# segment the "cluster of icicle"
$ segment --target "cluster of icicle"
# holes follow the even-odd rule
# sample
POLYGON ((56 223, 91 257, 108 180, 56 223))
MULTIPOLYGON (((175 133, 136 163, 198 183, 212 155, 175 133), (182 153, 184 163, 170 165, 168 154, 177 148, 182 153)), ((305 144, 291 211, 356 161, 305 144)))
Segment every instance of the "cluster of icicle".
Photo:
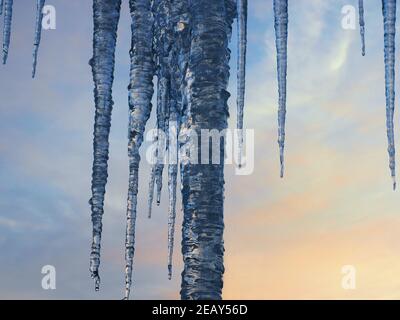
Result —
MULTIPOLYGON (((6 64, 8 56, 11 36, 12 13, 13 11, 13 0, 0 0, 0 15, 4 13, 3 36, 3 64, 6 64)), ((43 8, 45 4, 45 0, 37 0, 36 5, 36 16, 35 27, 34 40, 33 57, 32 78, 34 78, 36 73, 36 69, 38 53, 41 38, 41 34, 43 14, 43 8)))
MULTIPOLYGON (((188 125, 189 112, 188 105, 188 80, 187 73, 190 50, 190 17, 188 0, 129 0, 132 21, 131 68, 130 72, 129 97, 130 116, 129 121, 129 178, 125 251, 126 265, 126 282, 125 299, 129 298, 132 279, 132 269, 135 246, 135 227, 138 190, 139 152, 143 140, 146 124, 150 116, 152 106, 151 102, 153 94, 153 76, 157 75, 157 129, 167 134, 172 133, 175 137, 167 137, 166 141, 177 140, 189 130, 188 125), (169 128, 169 123, 175 124, 176 128, 169 128)), ((94 0, 93 5, 94 28, 93 47, 93 58, 89 61, 92 67, 95 86, 95 99, 96 109, 94 131, 94 155, 92 181, 92 196, 89 202, 92 210, 93 236, 90 264, 91 275, 95 280, 95 289, 99 290, 100 280, 99 274, 100 256, 100 249, 105 190, 107 181, 107 167, 112 106, 112 88, 117 30, 121 4, 120 0, 109 1, 94 0)), ((239 26, 238 31, 238 128, 243 128, 243 116, 245 81, 247 6, 247 0, 237 0, 237 6, 239 26)), ((168 156, 176 159, 169 159, 168 176, 169 207, 168 212, 168 278, 172 277, 172 262, 176 209, 176 196, 179 161, 178 150, 168 152, 168 156)), ((149 186, 149 198, 148 215, 151 216, 154 188, 158 205, 160 203, 163 168, 162 157, 169 146, 156 135, 154 139, 157 144, 156 161, 152 167, 149 186)), ((201 12, 208 1, 200 1, 199 4, 191 4, 193 11, 198 10, 199 14, 193 21, 197 19, 201 28, 201 12)), ((233 0, 219 0, 214 3, 232 3, 235 8, 233 0)), ((216 5, 216 12, 226 10, 216 5)), ((226 53, 222 51, 222 57, 226 58, 226 53)), ((230 25, 225 33, 230 33, 230 25)), ((192 47, 192 52, 196 52, 196 48, 192 47)), ((225 81, 227 86, 228 72, 225 81)), ((195 27, 191 32, 195 34, 195 27)), ((228 96, 223 94, 224 100, 228 96)), ((237 11, 233 8, 232 13, 237 11)))

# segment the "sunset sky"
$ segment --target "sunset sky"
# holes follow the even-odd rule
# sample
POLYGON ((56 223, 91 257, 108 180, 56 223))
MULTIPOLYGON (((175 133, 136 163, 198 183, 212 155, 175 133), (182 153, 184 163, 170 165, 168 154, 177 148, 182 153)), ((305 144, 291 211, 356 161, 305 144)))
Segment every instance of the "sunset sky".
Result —
MULTIPOLYGON (((400 191, 393 191, 388 165, 386 130, 383 46, 383 22, 380 1, 365 1, 366 41, 366 56, 362 58, 359 29, 346 30, 341 27, 343 5, 358 5, 358 0, 289 0, 288 86, 285 178, 280 179, 277 137, 277 100, 276 61, 271 0, 249 0, 249 35, 245 127, 255 130, 255 171, 249 176, 235 176, 233 166, 226 166, 225 219, 225 269, 223 298, 231 299, 400 299, 400 191), (353 265, 356 271, 356 288, 348 291, 342 287, 342 266, 353 265)), ((119 28, 113 96, 115 101, 110 141, 109 182, 107 188, 102 245, 101 291, 96 293, 88 270, 91 239, 91 226, 89 206, 94 108, 92 75, 88 63, 92 53, 92 1, 47 0, 57 11, 57 29, 43 31, 36 80, 30 78, 36 0, 15 0, 14 4, 13 29, 8 64, 0 69, 0 298, 45 299, 119 299, 123 297, 126 198, 128 181, 127 130, 128 118, 127 87, 129 76, 130 21, 128 2, 124 0, 119 28), (57 290, 43 290, 41 268, 45 265, 54 265, 57 272, 57 290)), ((154 209, 153 219, 147 219, 147 197, 150 168, 144 161, 141 167, 133 291, 133 299, 179 299, 182 265, 180 247, 182 214, 179 206, 173 280, 167 280, 167 191, 163 193, 161 206, 154 209)), ((234 129, 236 109, 236 27, 235 23, 232 50, 230 92, 230 127, 234 129)), ((399 115, 395 112, 396 145, 399 151, 399 115)), ((153 128, 153 117, 146 128, 153 128)))

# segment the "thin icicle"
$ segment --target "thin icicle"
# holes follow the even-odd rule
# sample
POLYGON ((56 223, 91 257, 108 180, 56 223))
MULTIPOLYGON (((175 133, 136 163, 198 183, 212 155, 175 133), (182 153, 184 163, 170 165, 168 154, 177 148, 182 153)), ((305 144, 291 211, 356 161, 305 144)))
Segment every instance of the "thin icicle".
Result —
POLYGON ((3 11, 3 0, 0 0, 0 15, 2 15, 3 11))
MULTIPOLYGON (((177 49, 175 46, 170 55, 171 81, 171 87, 170 91, 171 97, 170 102, 168 135, 169 139, 168 152, 168 157, 169 161, 168 168, 168 192, 169 196, 168 217, 168 278, 172 279, 172 267, 174 240, 176 213, 176 198, 177 186, 178 164, 178 139, 180 123, 179 112, 180 114, 180 100, 181 100, 179 79, 180 77, 177 54, 177 49)), ((174 16, 170 19, 174 20, 174 16)))
POLYGON ((93 7, 94 30, 93 37, 93 57, 89 63, 92 68, 92 72, 95 85, 94 93, 96 110, 95 115, 93 150, 94 159, 93 161, 92 184, 92 197, 89 202, 91 206, 91 214, 93 226, 93 234, 90 261, 90 269, 92 278, 95 280, 95 289, 99 291, 100 279, 99 275, 100 255, 102 224, 102 218, 104 210, 104 203, 105 189, 108 175, 107 171, 108 165, 109 141, 108 141, 111 123, 111 116, 113 103, 112 98, 112 89, 114 68, 115 50, 118 24, 120 13, 121 0, 93 0, 93 7))
POLYGON ((170 66, 171 82, 170 94, 169 131, 169 138, 168 153, 169 157, 168 176, 169 205, 168 214, 168 278, 172 279, 174 241, 176 214, 176 202, 177 182, 179 159, 178 155, 179 151, 178 142, 181 123, 181 116, 183 101, 182 102, 185 72, 183 64, 187 63, 187 55, 186 51, 188 38, 188 24, 189 20, 188 13, 188 4, 187 0, 176 0, 171 7, 170 28, 171 41, 170 42, 172 47, 170 52, 168 65, 170 66))
POLYGON ((42 23, 43 15, 43 9, 45 2, 45 0, 37 0, 37 9, 36 16, 35 33, 34 42, 33 55, 33 59, 32 78, 35 78, 37 61, 38 51, 39 47, 41 38, 42 23))
POLYGON ((154 68, 152 46, 153 28, 152 30, 153 21, 151 10, 150 0, 130 0, 130 7, 132 22, 131 26, 132 30, 131 65, 129 92, 129 104, 130 112, 128 153, 129 155, 129 187, 128 192, 127 215, 125 254, 126 265, 125 272, 125 299, 129 299, 131 289, 133 262, 135 247, 135 226, 137 211, 137 200, 138 188, 139 166, 140 159, 139 150, 142 143, 146 124, 150 116, 152 106, 151 101, 153 94, 153 82, 154 68))
POLYGON ((393 189, 396 189, 395 168, 395 151, 394 134, 393 119, 395 103, 395 53, 396 11, 396 0, 382 0, 382 5, 384 24, 384 50, 385 72, 386 100, 386 120, 388 144, 389 161, 389 165, 393 182, 393 189))
POLYGON ((246 64, 247 38, 247 8, 248 4, 247 0, 237 0, 238 30, 238 43, 237 86, 237 123, 239 147, 238 156, 238 163, 240 168, 242 164, 243 140, 243 115, 245 96, 245 86, 246 64))
POLYGON ((157 124, 156 133, 153 141, 156 145, 155 158, 152 165, 150 179, 149 183, 148 202, 148 217, 151 218, 152 212, 152 207, 154 199, 154 190, 156 186, 156 199, 157 205, 160 205, 162 186, 162 175, 164 166, 163 163, 163 157, 165 153, 165 139, 164 134, 166 131, 166 127, 165 123, 166 121, 165 102, 166 90, 165 83, 165 79, 160 79, 160 74, 159 76, 157 88, 157 124))
MULTIPOLYGON (((152 166, 151 171, 149 184, 148 201, 148 218, 150 219, 152 215, 152 207, 154 196, 155 179, 156 165, 155 166, 157 159, 157 148, 155 148, 154 153, 152 156, 152 166)), ((155 129, 152 141, 153 145, 157 144, 158 135, 157 137, 157 129, 155 129)))
POLYGON ((280 152, 280 163, 281 167, 280 172, 280 176, 283 177, 284 173, 284 155, 285 133, 286 102, 286 88, 287 66, 287 50, 288 28, 288 0, 274 0, 273 6, 274 8, 276 41, 277 59, 278 82, 279 98, 278 121, 278 141, 280 152))
POLYGON ((4 17, 3 38, 3 64, 6 64, 8 56, 10 41, 11 34, 12 14, 13 4, 13 0, 5 0, 4 5, 4 17))
POLYGON ((362 49, 362 56, 365 56, 365 30, 364 11, 364 7, 363 0, 359 0, 359 20, 360 30, 362 49))
POLYGON ((164 166, 164 159, 165 153, 168 147, 168 125, 170 97, 170 78, 168 61, 170 46, 168 35, 170 8, 170 1, 164 0, 154 0, 152 9, 155 20, 155 28, 154 32, 155 36, 155 46, 157 53, 158 61, 157 70, 158 83, 157 106, 157 127, 159 131, 158 140, 158 148, 157 161, 155 171, 156 199, 157 205, 160 205, 161 200, 162 182, 162 178, 164 166))

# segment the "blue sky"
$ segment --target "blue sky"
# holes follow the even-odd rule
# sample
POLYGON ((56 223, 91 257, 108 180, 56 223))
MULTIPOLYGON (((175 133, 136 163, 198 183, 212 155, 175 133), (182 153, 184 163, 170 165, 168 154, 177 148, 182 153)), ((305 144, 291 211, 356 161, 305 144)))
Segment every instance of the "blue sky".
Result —
MULTIPOLYGON (((400 257, 398 234, 400 223, 398 216, 399 198, 391 189, 386 147, 383 47, 383 30, 380 1, 365 1, 367 56, 361 58, 359 31, 341 29, 342 5, 358 5, 356 0, 290 0, 286 177, 280 180, 277 141, 277 92, 272 3, 268 0, 250 0, 248 66, 245 126, 256 130, 255 173, 249 176, 235 176, 231 167, 226 167, 225 238, 226 253, 224 298, 398 298, 400 257), (347 291, 340 287, 341 265, 355 265, 358 275, 357 290, 347 291)), ((91 1, 47 0, 57 10, 57 29, 43 32, 36 80, 30 79, 35 0, 14 2, 13 29, 8 65, 0 67, 0 298, 120 299, 123 293, 125 213, 128 166, 126 150, 128 117, 127 88, 129 77, 130 19, 127 1, 123 1, 117 48, 109 172, 104 221, 101 270, 102 284, 100 293, 94 292, 88 269, 91 229, 89 204, 94 106, 92 77, 88 63, 92 49, 91 1), (41 287, 41 267, 48 264, 55 265, 57 272, 57 290, 44 291, 41 287)), ((146 218, 149 166, 143 162, 140 180, 133 299, 178 298, 182 265, 179 245, 182 216, 179 211, 173 281, 167 280, 167 225, 166 204, 167 194, 163 193, 163 204, 155 210, 151 221, 146 218)), ((235 35, 232 42, 230 118, 231 128, 235 122, 235 35)), ((152 128, 153 118, 147 128, 152 128)))

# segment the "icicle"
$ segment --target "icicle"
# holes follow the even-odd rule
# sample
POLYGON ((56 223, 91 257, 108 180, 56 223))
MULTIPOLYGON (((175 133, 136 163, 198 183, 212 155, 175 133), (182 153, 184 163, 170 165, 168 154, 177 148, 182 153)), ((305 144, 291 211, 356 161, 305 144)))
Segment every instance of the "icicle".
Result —
POLYGON ((274 8, 276 41, 277 59, 278 81, 279 99, 278 122, 278 141, 280 152, 280 166, 281 164, 280 176, 283 177, 284 173, 284 154, 285 132, 286 102, 286 87, 287 65, 287 48, 288 26, 288 0, 274 0, 273 6, 274 8))
MULTIPOLYGON (((180 121, 179 115, 180 111, 180 104, 181 96, 179 92, 180 88, 179 79, 180 78, 177 55, 177 49, 175 46, 170 55, 169 65, 171 69, 171 87, 170 91, 171 97, 170 102, 169 119, 170 123, 168 128, 169 132, 168 137, 169 137, 168 154, 169 163, 168 166, 168 186, 169 196, 168 219, 168 278, 172 279, 172 265, 174 241, 175 224, 176 216, 176 196, 177 186, 178 164, 178 140, 180 121)), ((170 18, 174 21, 174 15, 170 18)))
MULTIPOLYGON (((152 207, 154 196, 155 176, 156 169, 157 153, 157 148, 156 148, 153 155, 152 156, 152 166, 151 171, 149 184, 148 201, 148 218, 150 219, 152 215, 152 207)), ((153 140, 152 141, 153 145, 157 144, 158 135, 157 137, 157 129, 155 129, 155 132, 153 136, 153 140)))
POLYGON ((3 38, 3 64, 6 64, 8 56, 10 42, 11 32, 12 14, 13 4, 13 0, 5 0, 4 5, 4 17, 3 38))
POLYGON ((363 0, 359 0, 359 19, 360 31, 362 47, 362 56, 365 56, 365 30, 364 11, 364 7, 363 0))
POLYGON ((132 279, 133 260, 135 248, 135 227, 137 203, 139 168, 140 157, 139 150, 142 143, 146 124, 150 116, 152 106, 151 101, 153 94, 153 80, 154 70, 152 46, 153 30, 152 31, 153 20, 151 12, 150 0, 130 0, 130 8, 132 20, 132 35, 131 64, 129 94, 130 119, 129 126, 129 143, 128 147, 130 175, 129 180, 125 252, 126 267, 125 270, 125 299, 129 299, 131 289, 132 279))
POLYGON ((0 0, 0 15, 2 15, 3 11, 3 0, 0 0))
MULTIPOLYGON (((191 41, 190 52, 186 74, 187 92, 187 105, 184 114, 180 138, 190 138, 182 143, 181 148, 188 150, 195 144, 192 133, 200 134, 202 129, 209 129, 224 130, 227 126, 228 108, 227 101, 230 95, 226 90, 229 76, 229 63, 230 53, 228 45, 232 31, 231 26, 236 14, 236 0, 197 0, 189 1, 191 17, 189 38, 191 41)), ((224 248, 223 243, 223 235, 224 163, 222 156, 218 164, 201 165, 192 163, 181 156, 182 196, 184 215, 182 230, 182 253, 184 261, 184 269, 182 273, 181 298, 192 300, 221 300, 222 278, 224 272, 223 259, 224 248)), ((220 151, 222 155, 225 151, 224 144, 220 144, 220 151)))
MULTIPOLYGON (((169 207, 168 208, 168 278, 172 279, 172 262, 173 256, 174 238, 176 214, 176 196, 177 186, 178 164, 178 139, 180 122, 179 115, 179 109, 180 111, 179 102, 180 98, 178 81, 174 81, 173 87, 171 91, 172 95, 170 113, 170 118, 169 137, 170 141, 168 153, 169 157, 168 174, 169 207)), ((179 73, 176 59, 172 59, 171 64, 170 64, 175 74, 179 73)))
POLYGON ((169 164, 168 169, 169 176, 168 177, 169 200, 168 219, 168 277, 171 281, 172 275, 172 262, 173 258, 174 236, 175 229, 176 211, 176 196, 177 182, 178 166, 175 164, 169 164))
POLYGON ((156 187, 156 199, 157 205, 160 205, 161 200, 162 182, 162 178, 164 166, 163 162, 165 153, 167 147, 166 143, 168 131, 168 120, 170 91, 169 83, 168 64, 167 59, 169 46, 167 42, 168 15, 169 13, 169 2, 166 0, 154 0, 153 2, 152 11, 155 18, 155 28, 154 32, 155 36, 155 46, 157 53, 157 75, 158 79, 157 90, 157 127, 158 131, 157 154, 157 160, 152 169, 152 173, 150 181, 150 187, 149 194, 152 198, 149 198, 149 216, 151 213, 152 202, 153 200, 152 195, 155 183, 156 187))
POLYGON ((237 0, 238 22, 238 45, 237 86, 237 127, 239 136, 239 140, 238 162, 240 168, 242 164, 243 140, 243 115, 245 95, 245 85, 246 63, 247 37, 247 0, 237 0))
POLYGON ((393 120, 395 101, 395 53, 396 9, 396 0, 382 0, 382 5, 384 24, 384 50, 385 72, 386 100, 386 119, 388 143, 389 165, 393 182, 393 189, 396 189, 395 170, 395 152, 394 133, 393 120))
POLYGON ((38 50, 39 48, 41 37, 42 22, 43 16, 43 9, 45 2, 45 0, 37 0, 37 9, 36 16, 35 35, 34 42, 33 57, 33 61, 32 78, 34 78, 35 77, 37 61, 38 50))
MULTIPOLYGON (((169 85, 167 76, 163 74, 164 70, 159 75, 159 84, 158 88, 161 99, 157 103, 157 126, 159 131, 158 138, 157 160, 155 172, 156 198, 157 206, 159 206, 161 202, 162 181, 163 175, 164 163, 164 158, 167 147, 166 143, 168 138, 168 117, 169 109, 168 111, 169 95, 169 85)), ((164 69, 167 67, 163 64, 162 69, 164 69)))
POLYGON ((102 218, 104 207, 104 203, 105 187, 107 182, 108 154, 109 144, 108 139, 111 125, 112 99, 112 90, 114 67, 115 50, 117 34, 117 30, 120 12, 121 0, 93 0, 93 7, 94 30, 93 37, 93 57, 89 62, 92 68, 93 77, 95 85, 94 93, 96 110, 95 115, 93 150, 94 159, 93 161, 92 184, 92 197, 89 202, 91 206, 91 212, 93 227, 93 233, 92 246, 90 260, 90 269, 92 277, 95 281, 95 289, 99 290, 100 281, 99 272, 102 223, 102 218))
POLYGON ((152 165, 150 179, 149 183, 148 204, 148 217, 151 218, 152 212, 152 206, 154 198, 154 189, 156 185, 156 197, 157 205, 160 205, 162 186, 163 161, 163 157, 165 148, 165 144, 164 135, 166 129, 165 122, 165 112, 164 110, 165 106, 163 101, 165 97, 165 92, 166 90, 162 81, 159 78, 157 89, 157 125, 156 134, 153 141, 157 146, 155 152, 155 158, 152 165))

